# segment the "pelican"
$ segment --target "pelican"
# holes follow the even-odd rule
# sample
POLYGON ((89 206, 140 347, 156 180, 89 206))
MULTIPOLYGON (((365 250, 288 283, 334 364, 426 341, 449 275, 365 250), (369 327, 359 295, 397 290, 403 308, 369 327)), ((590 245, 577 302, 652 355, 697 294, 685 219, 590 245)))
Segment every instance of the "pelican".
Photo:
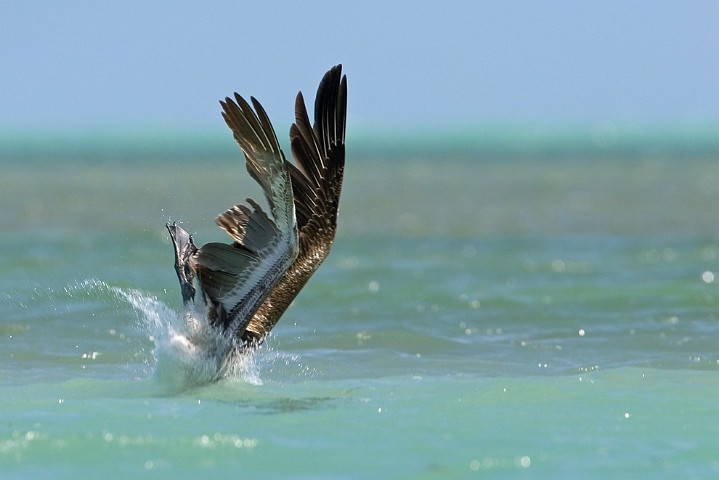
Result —
POLYGON ((251 104, 238 94, 220 101, 223 117, 244 155, 248 173, 260 185, 269 206, 269 214, 251 198, 230 208, 216 218, 217 225, 231 237, 232 243, 208 243, 198 248, 191 235, 175 223, 166 225, 174 248, 175 266, 185 310, 199 311, 216 334, 226 340, 214 355, 226 360, 261 344, 293 300, 328 254, 334 241, 345 160, 345 136, 347 83, 340 64, 325 73, 318 87, 314 108, 314 124, 310 123, 302 93, 298 92, 295 103, 295 121, 290 130, 291 149, 295 164, 288 162, 279 144, 273 127, 263 107, 254 97, 250 97, 251 104))

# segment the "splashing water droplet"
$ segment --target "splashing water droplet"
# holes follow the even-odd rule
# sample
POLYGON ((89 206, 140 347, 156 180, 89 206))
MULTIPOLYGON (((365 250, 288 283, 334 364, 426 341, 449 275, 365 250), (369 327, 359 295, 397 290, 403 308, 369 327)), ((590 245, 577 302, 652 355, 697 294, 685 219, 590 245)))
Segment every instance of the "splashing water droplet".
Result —
POLYGON ((155 297, 136 290, 113 287, 99 280, 93 279, 80 282, 72 291, 83 291, 88 294, 93 291, 110 293, 117 299, 129 304, 138 315, 142 328, 146 329, 144 336, 154 343, 153 355, 154 359, 154 376, 167 387, 180 391, 224 378, 240 379, 253 384, 262 384, 255 358, 257 352, 249 352, 238 355, 227 355, 235 347, 233 338, 212 327, 199 307, 186 310, 183 314, 179 314, 155 297))

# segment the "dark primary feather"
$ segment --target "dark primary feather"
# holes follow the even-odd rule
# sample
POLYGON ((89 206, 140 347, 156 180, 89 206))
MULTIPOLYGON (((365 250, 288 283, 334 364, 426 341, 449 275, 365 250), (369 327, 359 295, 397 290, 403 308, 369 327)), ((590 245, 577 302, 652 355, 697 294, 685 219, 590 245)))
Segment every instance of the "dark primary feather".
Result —
POLYGON ((235 103, 228 96, 221 104, 223 111, 222 115, 233 134, 235 139, 245 154, 247 169, 253 179, 261 186, 266 197, 271 206, 274 206, 271 182, 271 175, 275 173, 263 167, 259 160, 269 156, 277 156, 284 159, 278 140, 263 108, 254 98, 250 98, 257 110, 258 115, 256 116, 247 102, 239 94, 235 93, 235 103), (260 116, 263 120, 256 117, 260 116))
POLYGON ((320 84, 315 102, 315 126, 310 125, 302 94, 298 94, 295 106, 296 121, 291 128, 290 132, 292 151, 300 172, 292 171, 296 210, 302 211, 298 216, 298 227, 302 233, 303 226, 309 225, 311 217, 315 217, 317 226, 335 229, 338 204, 341 188, 345 154, 344 149, 346 109, 346 77, 341 77, 341 68, 335 67, 327 73, 320 84))

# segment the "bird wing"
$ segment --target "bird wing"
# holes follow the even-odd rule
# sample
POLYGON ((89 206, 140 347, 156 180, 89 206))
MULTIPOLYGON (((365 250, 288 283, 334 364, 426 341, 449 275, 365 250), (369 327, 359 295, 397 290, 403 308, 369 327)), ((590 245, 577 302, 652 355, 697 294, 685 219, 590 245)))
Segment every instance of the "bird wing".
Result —
POLYGON ((217 318, 211 320, 219 324, 226 330, 241 336, 254 313, 274 286, 297 257, 299 246, 297 225, 293 197, 291 174, 269 118, 260 103, 256 99, 250 98, 255 110, 236 92, 234 101, 228 97, 222 102, 223 116, 245 156, 247 169, 252 177, 261 187, 270 207, 271 219, 253 199, 247 199, 247 205, 238 204, 218 216, 216 223, 233 238, 234 244, 210 243, 203 246, 192 256, 192 266, 205 294, 217 308, 217 318))
POLYGON ((299 252, 298 256, 254 315, 246 328, 253 341, 261 341, 273 327, 300 290, 328 254, 335 236, 338 209, 343 177, 345 158, 345 137, 347 90, 346 77, 342 75, 342 65, 336 65, 325 74, 318 88, 314 108, 314 125, 311 126, 301 91, 297 96, 295 106, 295 121, 290 130, 291 146, 296 165, 286 164, 290 173, 299 235, 299 252))

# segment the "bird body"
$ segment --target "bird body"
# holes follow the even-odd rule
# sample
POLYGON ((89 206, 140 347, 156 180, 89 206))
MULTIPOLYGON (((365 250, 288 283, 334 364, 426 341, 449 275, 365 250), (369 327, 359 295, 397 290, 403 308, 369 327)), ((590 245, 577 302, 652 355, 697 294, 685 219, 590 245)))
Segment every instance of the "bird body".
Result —
POLYGON ((208 324, 229 341, 220 356, 240 353, 261 343, 329 252, 334 240, 345 161, 346 79, 339 65, 326 72, 318 88, 314 112, 314 125, 310 123, 302 94, 298 93, 295 105, 295 121, 289 132, 295 165, 286 160, 267 114, 256 99, 251 98, 251 105, 238 94, 221 102, 224 118, 245 156, 248 173, 260 185, 269 205, 269 215, 252 199, 232 207, 217 217, 216 223, 233 238, 230 244, 212 242, 197 248, 191 235, 176 224, 167 224, 175 254, 175 266, 186 310, 203 310, 208 324))

